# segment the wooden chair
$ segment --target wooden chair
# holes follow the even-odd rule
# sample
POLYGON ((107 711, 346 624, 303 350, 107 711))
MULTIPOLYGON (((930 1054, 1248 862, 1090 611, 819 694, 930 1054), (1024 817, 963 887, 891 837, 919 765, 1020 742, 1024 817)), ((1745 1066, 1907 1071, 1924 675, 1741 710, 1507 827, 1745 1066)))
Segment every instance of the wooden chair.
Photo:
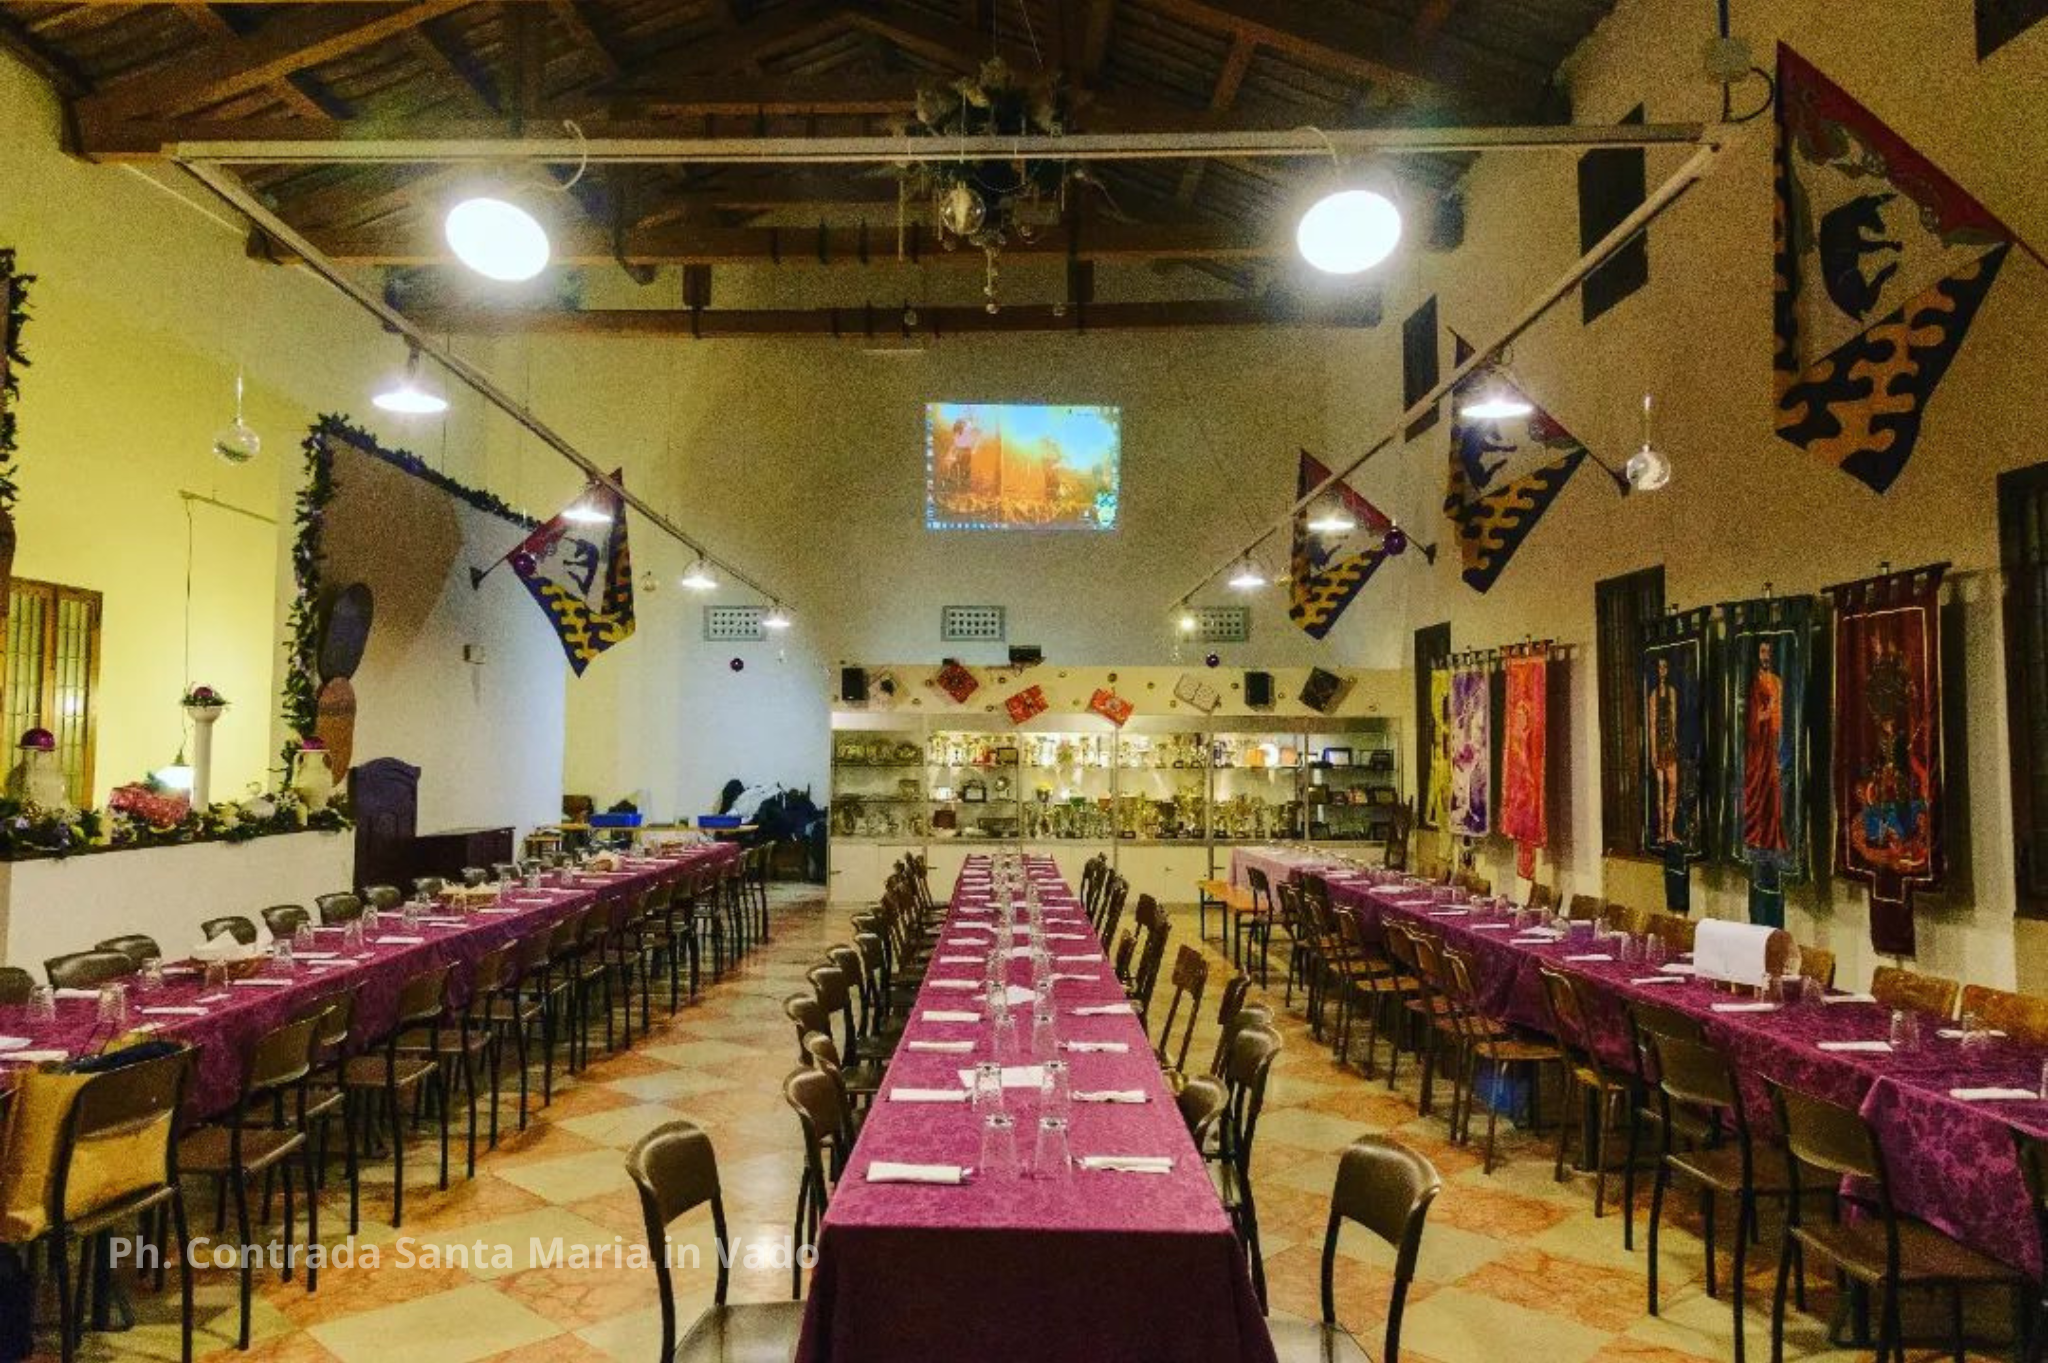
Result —
POLYGON ((1672 1123, 1678 1123, 1670 1138, 1679 1145, 1694 1146, 1713 1140, 1716 1131, 1707 1123, 1691 1119, 1689 1109, 1670 1107, 1661 1096, 1655 1046, 1657 1038, 1669 1036, 1692 1042, 1704 1041, 1704 1026, 1695 1015, 1670 1007, 1641 1000, 1631 1000, 1626 1009, 1630 1040, 1632 1090, 1623 1173, 1623 1211, 1624 1249, 1634 1250, 1635 1189, 1646 1138, 1657 1137, 1661 1146, 1648 1152, 1658 1161, 1662 1161, 1661 1136, 1672 1123))
POLYGON ((149 959, 163 960, 163 953, 155 938, 140 934, 129 934, 111 938, 96 944, 94 950, 118 952, 128 957, 138 971, 149 959))
MULTIPOLYGON (((489 1013, 515 981, 514 946, 508 943, 486 951, 473 965, 467 1003, 452 1017, 443 1017, 434 1024, 409 1028, 397 1044, 402 1055, 431 1057, 437 1064, 438 1093, 444 1127, 450 1118, 455 1087, 459 1077, 467 1102, 466 1178, 474 1178, 478 1133, 478 1071, 481 1066, 491 1081, 491 1139, 495 1143, 499 1050, 499 1032, 489 1013)), ((442 1187, 447 1186, 444 1168, 442 1187)))
POLYGON ((1814 980, 1824 989, 1833 988, 1836 970, 1836 956, 1832 950, 1816 947, 1800 947, 1798 955, 1799 963, 1799 974, 1803 977, 1814 980))
POLYGON ((137 968, 132 958, 124 952, 95 950, 64 954, 45 961, 45 969, 51 986, 55 988, 93 988, 134 975, 137 968))
POLYGON ((1525 907, 1543 910, 1548 912, 1553 910, 1557 902, 1554 890, 1548 885, 1541 882, 1531 881, 1525 902, 1525 907))
POLYGON ((311 915, 303 906, 294 904, 278 904, 261 909, 261 915, 273 938, 290 939, 299 927, 311 924, 311 915))
POLYGON ((1961 1014, 1974 1014, 1980 1026, 2006 1032, 2009 1038, 2031 1045, 2048 1047, 2048 998, 2033 996, 1972 984, 1962 989, 1960 1010, 1961 1014))
POLYGON ((1606 907, 1604 902, 1597 896, 1585 894, 1574 894, 1570 899, 1567 912, 1570 920, 1574 922, 1595 922, 1602 921, 1606 907))
MULTIPOLYGON (((440 1068, 430 1054, 400 1054, 400 1039, 415 1029, 426 1028, 430 1034, 441 1026, 445 1008, 447 967, 439 967, 414 976, 401 984, 393 1027, 383 1039, 342 1063, 340 1078, 349 1098, 353 1118, 366 1134, 380 1111, 390 1120, 390 1146, 393 1162, 392 1228, 402 1225, 404 1161, 403 1099, 437 1080, 440 1068)), ((445 1102, 440 1113, 440 1187, 447 1187, 449 1122, 445 1102)), ((350 1234, 359 1230, 359 1187, 351 1186, 350 1234)))
POLYGON ((440 876, 428 875, 414 878, 411 883, 414 895, 420 899, 430 901, 437 899, 447 884, 446 880, 440 876))
POLYGON ((1604 905, 1600 919, 1610 931, 1624 933, 1633 936, 1642 936, 1649 930, 1651 919, 1649 911, 1610 901, 1604 905))
POLYGON ((12 966, 0 966, 0 1005, 19 1005, 27 1003, 35 987, 33 976, 26 969, 12 966))
POLYGON ((1209 972, 1207 957, 1198 949, 1184 944, 1179 948, 1170 980, 1173 992, 1159 1032, 1154 1054, 1163 1068, 1179 1072, 1184 1070, 1209 972), (1175 1022, 1185 1002, 1187 1013, 1176 1054, 1169 1058, 1175 1022))
POLYGON ((1111 873, 1105 895, 1102 917, 1097 929, 1098 936, 1105 950, 1107 950, 1118 929, 1128 896, 1129 884, 1124 877, 1111 873))
POLYGON ((1259 947, 1259 978, 1262 989, 1268 982, 1268 959, 1272 929, 1277 910, 1269 879, 1261 867, 1247 867, 1245 873, 1248 895, 1246 908, 1232 912, 1232 961, 1240 970, 1248 968, 1248 949, 1253 940, 1259 947))
POLYGON ((1198 1151, 1207 1152, 1212 1148, 1217 1130, 1227 1103, 1227 1092, 1220 1080, 1208 1075, 1191 1078, 1176 1094, 1176 1106, 1198 1151))
POLYGON ((1266 1302, 1266 1285, 1251 1174, 1255 1136, 1271 1068, 1283 1045, 1280 1035, 1269 1026, 1258 1024, 1241 1027, 1233 1038, 1221 1077, 1226 1093, 1225 1113, 1218 1126, 1218 1143, 1214 1168, 1220 1197, 1248 1257, 1256 1291, 1263 1308, 1266 1302))
POLYGON ((200 925, 200 931, 203 938, 210 941, 224 934, 243 946, 256 944, 258 934, 254 922, 244 915, 228 915, 205 920, 200 925))
POLYGON ((333 926, 342 925, 361 917, 365 907, 365 899, 353 893, 344 891, 322 894, 315 897, 315 906, 323 925, 333 926))
POLYGON ((1956 980, 1923 974, 1895 967, 1879 967, 1873 973, 1870 991, 1879 1004, 1887 1008, 1913 1010, 1947 1020, 1954 1015, 1959 989, 1956 980))
POLYGON ((1384 1012, 1402 1009, 1421 989, 1413 975, 1404 975, 1387 950, 1385 926, 1378 924, 1369 927, 1356 913, 1340 912, 1333 915, 1342 949, 1339 984, 1343 987, 1335 1052, 1339 1066, 1348 1064, 1354 1017, 1361 1011, 1365 1014, 1367 1052, 1362 1071, 1366 1078, 1374 1077, 1380 1018, 1384 1012))
MULTIPOLYGON (((1546 1065, 1565 1066, 1565 1055, 1555 1044, 1516 1036, 1505 1025, 1486 1016, 1477 1006, 1470 961, 1463 953, 1445 950, 1443 957, 1461 1039, 1465 1066, 1463 1087, 1466 1097, 1462 1127, 1464 1139, 1469 1140, 1470 1096, 1475 1092, 1478 1066, 1483 1062, 1498 1072, 1510 1066, 1522 1066, 1534 1072, 1546 1065)), ((1495 1166, 1495 1140, 1499 1105, 1490 1103, 1483 1168, 1489 1175, 1495 1166)), ((1532 1072, 1528 1092, 1532 1128, 1540 1085, 1532 1072)), ((1454 1094, 1453 1135, 1460 1133, 1454 1094)))
POLYGON ((1425 1157, 1390 1138, 1368 1135, 1353 1142, 1340 1157, 1321 1259, 1321 1322, 1271 1321, 1269 1325, 1279 1363, 1372 1363, 1366 1351, 1337 1320, 1333 1280, 1340 1231, 1346 1221, 1361 1225, 1395 1249, 1394 1279, 1388 1306, 1381 1363, 1397 1363, 1406 1295, 1414 1275, 1427 1214, 1443 1184, 1437 1170, 1425 1157))
POLYGON ((1137 905, 1137 920, 1143 936, 1127 993, 1142 1022, 1149 1019, 1149 1007, 1163 962, 1171 927, 1169 916, 1149 894, 1141 894, 1137 905))
MULTIPOLYGON (((787 1076, 782 1087, 786 1103, 797 1113, 804 1145, 804 1166, 800 1182, 794 1226, 794 1244, 815 1246, 819 1227, 847 1153, 842 1136, 849 1122, 839 1096, 840 1090, 829 1075, 809 1066, 787 1076)), ((802 1256, 792 1256, 792 1300, 802 1299, 802 1256)))
POLYGON ((794 1354, 802 1321, 802 1307, 795 1303, 728 1305, 729 1240, 715 1155, 709 1137, 692 1122, 678 1120, 663 1124, 641 1138, 627 1154, 626 1169, 639 1195, 650 1256, 656 1272, 662 1315, 662 1360, 666 1363, 782 1363, 794 1354), (670 1225, 708 1201, 717 1253, 714 1304, 699 1315, 679 1341, 673 1285, 669 1264, 667 1231, 670 1225))
POLYGON ((1899 1296, 1904 1289, 1948 1290, 1954 1354, 1964 1356, 1963 1297, 1966 1288, 2006 1287, 2020 1294, 2028 1286, 2019 1271, 1970 1249, 1931 1225, 1900 1214, 1893 1204, 1886 1161, 1878 1137, 1857 1111, 1771 1082, 1772 1101, 1792 1159, 1788 1162, 1790 1191, 1772 1312, 1773 1359, 1781 1354, 1789 1268, 1796 1259, 1810 1252, 1829 1262, 1851 1280, 1878 1291, 1884 1302, 1876 1349, 1879 1360, 1894 1350, 1903 1359, 1904 1347, 1899 1296), (1812 1222, 1800 1214, 1808 1168, 1822 1175, 1810 1191, 1830 1194, 1837 1200, 1837 1216, 1812 1222), (1849 1221, 1839 1217, 1842 1179, 1862 1180, 1857 1202, 1876 1214, 1849 1221))
MULTIPOLYGON (((1545 965, 1538 968, 1552 1037, 1563 1052, 1565 1085, 1561 1111, 1568 1114, 1580 1111, 1582 1101, 1590 1100, 1595 1111, 1586 1129, 1591 1145, 1585 1156, 1596 1174, 1595 1219, 1604 1216, 1608 1158, 1607 1141, 1617 1107, 1629 1101, 1630 1087, 1627 1076, 1612 1072, 1600 1056, 1584 989, 1578 977, 1545 965)), ((1554 1182, 1566 1180, 1565 1159, 1574 1120, 1560 1120, 1554 1167, 1554 1182)))
POLYGON ((396 884, 377 884, 363 887, 361 897, 366 907, 377 909, 381 913, 396 911, 405 901, 407 894, 396 884))
POLYGON ((1697 920, 1668 913, 1654 912, 1649 915, 1648 932, 1660 942, 1667 956, 1673 958, 1693 950, 1697 931, 1697 920))

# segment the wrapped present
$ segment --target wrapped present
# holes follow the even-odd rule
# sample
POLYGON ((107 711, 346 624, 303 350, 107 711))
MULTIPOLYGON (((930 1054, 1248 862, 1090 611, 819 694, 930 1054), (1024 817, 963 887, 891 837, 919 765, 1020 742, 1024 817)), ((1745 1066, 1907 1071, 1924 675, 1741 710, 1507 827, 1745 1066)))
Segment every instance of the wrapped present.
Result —
POLYGON ((1041 686, 1033 685, 1008 697, 1005 702, 1006 709, 1013 723, 1021 725, 1050 707, 1041 686))
POLYGON ((1103 716, 1120 728, 1128 721, 1134 710, 1133 704, 1108 688, 1098 688, 1092 695, 1089 705, 1090 710, 1103 716))
POLYGON ((972 672, 956 660, 948 659, 934 678, 936 685, 956 703, 965 703, 979 687, 979 682, 972 672))
POLYGON ((114 811, 128 813, 154 828, 172 828, 184 822, 191 815, 191 800, 188 792, 169 790, 155 790, 141 782, 115 788, 109 796, 109 808, 114 811))

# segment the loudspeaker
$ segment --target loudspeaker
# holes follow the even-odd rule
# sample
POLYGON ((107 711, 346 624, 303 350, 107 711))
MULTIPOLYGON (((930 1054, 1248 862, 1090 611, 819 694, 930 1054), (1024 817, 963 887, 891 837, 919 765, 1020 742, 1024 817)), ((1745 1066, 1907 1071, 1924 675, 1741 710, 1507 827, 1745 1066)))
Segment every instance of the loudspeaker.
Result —
POLYGON ((1044 659, 1042 646, 1011 644, 1008 649, 1008 658, 1010 666, 1014 668, 1023 668, 1041 664, 1044 659))
POLYGON ((849 703, 865 703, 868 698, 868 681, 866 669, 858 667, 842 667, 840 691, 842 700, 849 703))
POLYGON ((1318 713, 1328 714, 1340 704, 1350 685, 1347 679, 1321 668, 1313 668, 1298 697, 1304 705, 1318 713))
POLYGON ((1254 708, 1268 708, 1274 703, 1273 678, 1269 672, 1259 671, 1247 671, 1244 680, 1244 693, 1246 704, 1254 708))

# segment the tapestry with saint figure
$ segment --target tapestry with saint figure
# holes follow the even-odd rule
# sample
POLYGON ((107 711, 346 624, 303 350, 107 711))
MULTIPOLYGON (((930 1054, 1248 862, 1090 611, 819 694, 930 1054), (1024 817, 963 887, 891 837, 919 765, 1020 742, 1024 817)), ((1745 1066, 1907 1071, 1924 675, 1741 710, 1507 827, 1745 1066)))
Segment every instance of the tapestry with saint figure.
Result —
POLYGON ((1749 912, 1752 923, 1784 927, 1784 885, 1804 881, 1808 872, 1808 696, 1814 604, 1810 597, 1757 599, 1722 606, 1722 764, 1724 801, 1723 843, 1727 856, 1750 870, 1749 912))
POLYGON ((1546 767, 1548 670, 1551 650, 1547 642, 1511 649, 1506 664, 1500 831, 1517 844, 1517 873, 1525 879, 1535 879, 1537 850, 1545 844, 1547 835, 1545 791, 1546 767))
POLYGON ((1430 687, 1432 759, 1429 765, 1429 783, 1422 816, 1423 826, 1434 829, 1449 829, 1449 805, 1452 774, 1451 672, 1444 666, 1430 671, 1430 687))
POLYGON ((1640 668, 1643 722, 1644 851, 1657 856, 1664 864, 1666 908, 1683 915, 1690 909, 1689 865, 1706 852, 1706 703, 1708 683, 1708 610, 1701 609, 1646 622, 1640 668))
POLYGON ((1490 680, 1488 672, 1478 666, 1457 669, 1450 678, 1450 751, 1449 830, 1455 837, 1480 838, 1490 831, 1491 762, 1489 729, 1490 711, 1490 680))
POLYGON ((1940 589, 1946 563, 1828 588, 1834 608, 1833 659, 1834 710, 1832 758, 1836 832, 1835 861, 1838 871, 1869 884, 1871 941, 1878 953, 1911 956, 1916 949, 1911 893, 1940 884, 1945 870, 1941 822, 1943 814, 1940 589))

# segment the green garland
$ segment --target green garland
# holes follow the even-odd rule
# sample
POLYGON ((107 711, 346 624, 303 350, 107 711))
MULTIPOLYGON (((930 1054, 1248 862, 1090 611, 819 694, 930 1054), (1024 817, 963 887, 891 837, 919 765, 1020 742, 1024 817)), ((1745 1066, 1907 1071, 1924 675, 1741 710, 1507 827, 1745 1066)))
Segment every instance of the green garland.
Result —
POLYGON ((11 249, 0 249, 0 511, 11 510, 17 497, 14 456, 16 448, 16 419, 13 407, 19 391, 17 370, 28 367, 29 361, 21 348, 20 337, 28 319, 28 287, 36 277, 15 272, 15 252, 11 249))

